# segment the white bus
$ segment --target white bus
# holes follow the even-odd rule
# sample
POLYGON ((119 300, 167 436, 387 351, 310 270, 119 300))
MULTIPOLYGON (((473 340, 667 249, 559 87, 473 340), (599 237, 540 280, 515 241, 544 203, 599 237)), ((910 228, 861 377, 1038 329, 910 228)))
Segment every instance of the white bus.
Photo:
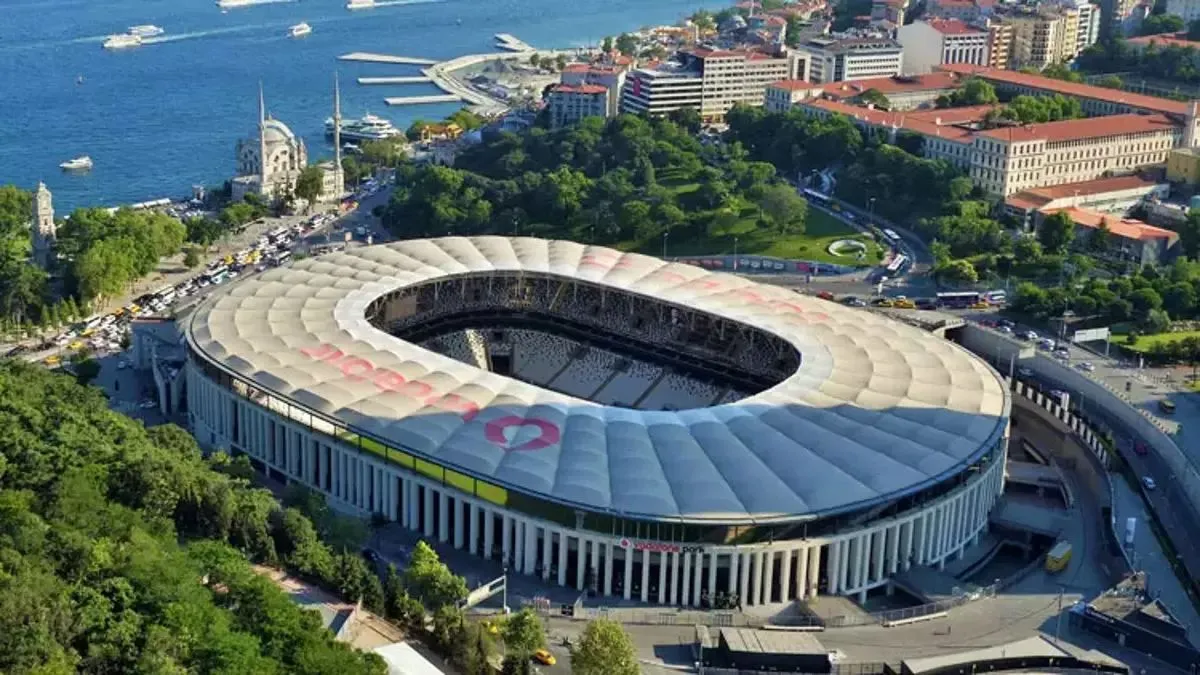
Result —
POLYGON ((888 240, 895 242, 899 242, 901 238, 894 230, 890 229, 884 229, 883 233, 888 240))

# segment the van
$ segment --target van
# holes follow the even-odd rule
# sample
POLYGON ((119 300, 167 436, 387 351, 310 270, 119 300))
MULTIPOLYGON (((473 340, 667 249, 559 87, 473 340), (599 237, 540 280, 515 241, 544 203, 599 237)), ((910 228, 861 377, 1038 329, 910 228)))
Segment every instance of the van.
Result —
POLYGON ((1066 541, 1059 541, 1047 554, 1045 562, 1045 569, 1049 572, 1059 572, 1066 568, 1070 561, 1072 553, 1072 548, 1070 543, 1066 541))
POLYGON ((1174 414, 1176 408, 1175 404, 1171 401, 1167 399, 1162 399, 1158 401, 1158 406, 1163 413, 1168 414, 1174 414))

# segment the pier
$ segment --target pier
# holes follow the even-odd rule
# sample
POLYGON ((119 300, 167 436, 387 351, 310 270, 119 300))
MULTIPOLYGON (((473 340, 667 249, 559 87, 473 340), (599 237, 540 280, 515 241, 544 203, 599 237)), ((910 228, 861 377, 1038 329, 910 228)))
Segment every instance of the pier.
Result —
POLYGON ((494 35, 499 47, 508 50, 515 52, 528 52, 537 51, 533 47, 510 34, 506 33, 499 33, 494 35))
POLYGON ((405 84, 427 83, 432 82, 432 78, 425 76, 394 76, 392 77, 361 77, 357 78, 357 83, 361 85, 382 85, 405 84))
POLYGON ((443 95, 407 96, 403 97, 391 97, 385 98, 385 103, 390 106, 395 106, 437 103, 459 102, 463 100, 460 96, 452 94, 445 94, 443 95))
POLYGON ((365 52, 354 52, 337 57, 339 60, 375 63, 402 64, 407 65, 424 65, 429 66, 436 65, 438 62, 434 60, 413 57, 399 56, 365 52))

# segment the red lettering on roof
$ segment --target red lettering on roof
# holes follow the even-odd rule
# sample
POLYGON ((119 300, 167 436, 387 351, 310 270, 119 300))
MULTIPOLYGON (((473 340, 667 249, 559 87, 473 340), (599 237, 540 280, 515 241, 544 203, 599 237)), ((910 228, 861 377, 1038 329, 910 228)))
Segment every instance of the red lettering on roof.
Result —
POLYGON ((364 379, 369 374, 373 373, 374 369, 371 363, 359 357, 347 357, 338 364, 341 371, 349 378, 356 381, 364 379))
POLYGON ((544 419, 538 418, 527 418, 516 416, 507 416, 490 421, 485 428, 485 438, 494 444, 508 451, 538 450, 557 444, 561 437, 561 432, 558 426, 544 419), (522 428, 531 427, 538 429, 538 436, 516 446, 509 446, 509 440, 504 432, 510 428, 522 428))
POLYGON ((329 344, 322 344, 318 346, 300 349, 301 353, 314 359, 320 361, 340 359, 344 355, 341 350, 329 344))

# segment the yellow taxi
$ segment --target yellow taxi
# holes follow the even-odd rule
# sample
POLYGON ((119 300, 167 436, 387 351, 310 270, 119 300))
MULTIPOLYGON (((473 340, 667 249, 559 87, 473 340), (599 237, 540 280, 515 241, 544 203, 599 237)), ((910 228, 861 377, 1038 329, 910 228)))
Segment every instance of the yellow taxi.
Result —
POLYGON ((895 303, 890 299, 885 298, 876 301, 872 303, 875 307, 888 308, 894 307, 895 303))
POLYGON ((970 305, 969 308, 972 309, 989 309, 991 305, 986 301, 981 300, 970 305))
POLYGON ((534 652, 533 658, 543 665, 552 666, 556 664, 556 659, 547 649, 539 649, 534 652))
POLYGON ((61 360, 60 357, 56 355, 52 355, 43 360, 46 366, 58 366, 61 360))
POLYGON ((85 343, 81 341, 77 340, 72 342, 67 347, 72 350, 80 350, 85 347, 85 343))
POLYGON ((906 299, 902 299, 894 301, 893 306, 894 308, 907 309, 916 309, 916 304, 912 300, 906 299))

